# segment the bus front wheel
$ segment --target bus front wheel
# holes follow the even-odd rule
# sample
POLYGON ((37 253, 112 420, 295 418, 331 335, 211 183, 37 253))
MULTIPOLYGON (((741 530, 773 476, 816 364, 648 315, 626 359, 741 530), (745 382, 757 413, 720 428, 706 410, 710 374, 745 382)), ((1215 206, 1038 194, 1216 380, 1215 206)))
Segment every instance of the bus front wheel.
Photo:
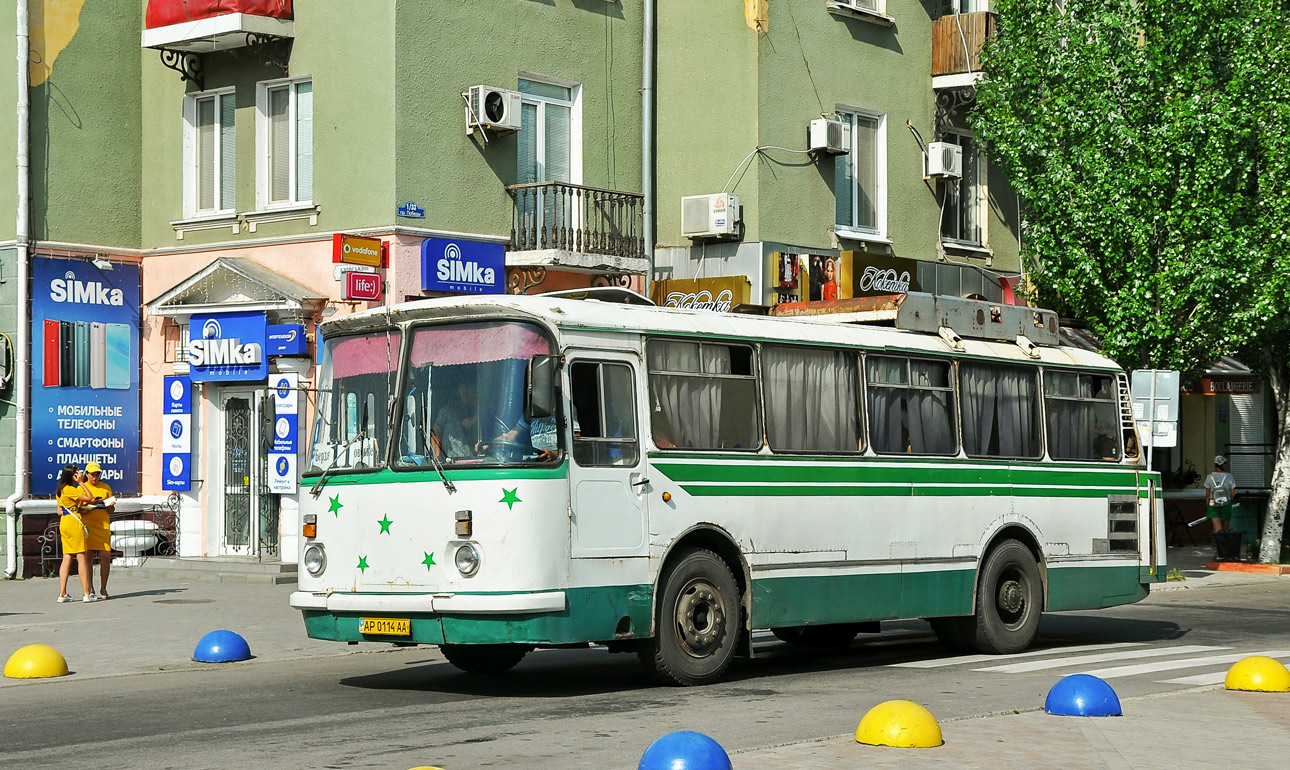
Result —
POLYGON ((979 579, 973 642, 979 652, 991 654, 1010 654, 1022 651, 1028 647, 1036 635, 1042 610, 1042 581, 1035 557, 1026 546, 1015 540, 1005 540, 992 551, 985 562, 979 579))
POLYGON ((662 588, 656 611, 656 635, 640 649, 640 657, 646 668, 655 679, 664 683, 685 686, 703 685, 717 680, 729 667, 736 649, 740 628, 739 594, 734 577, 726 563, 709 550, 688 549, 679 553, 666 568, 660 584, 662 588))
POLYGON ((441 644, 440 650, 449 663, 466 672, 478 674, 496 674, 504 672, 516 666, 532 648, 521 644, 441 644))

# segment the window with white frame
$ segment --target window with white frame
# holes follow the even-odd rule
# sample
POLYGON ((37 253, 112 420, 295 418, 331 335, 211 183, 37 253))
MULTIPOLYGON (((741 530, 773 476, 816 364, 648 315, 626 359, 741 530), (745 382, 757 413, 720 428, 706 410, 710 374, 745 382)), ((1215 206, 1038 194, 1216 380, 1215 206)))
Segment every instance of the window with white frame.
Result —
POLYGON ((886 238, 886 115, 839 111, 838 118, 850 125, 851 145, 849 154, 836 156, 835 163, 836 229, 839 234, 886 238))
POLYGON ((985 178, 985 162, 972 135, 965 132, 952 132, 945 135, 941 141, 957 144, 962 149, 962 176, 957 180, 947 179, 942 182, 943 192, 941 223, 941 237, 944 242, 951 244, 980 247, 986 243, 985 220, 984 214, 987 197, 985 178))
POLYGON ((298 80, 261 82, 257 88, 257 209, 265 209, 311 204, 313 196, 313 147, 312 80, 298 80))
POLYGON ((521 78, 519 82, 519 90, 522 94, 522 124, 518 139, 518 180, 520 184, 553 181, 581 183, 581 168, 574 162, 580 155, 580 129, 576 107, 579 87, 521 78))
POLYGON ((186 95, 184 101, 184 186, 183 201, 185 217, 214 216, 233 212, 235 208, 235 94, 232 88, 186 95))

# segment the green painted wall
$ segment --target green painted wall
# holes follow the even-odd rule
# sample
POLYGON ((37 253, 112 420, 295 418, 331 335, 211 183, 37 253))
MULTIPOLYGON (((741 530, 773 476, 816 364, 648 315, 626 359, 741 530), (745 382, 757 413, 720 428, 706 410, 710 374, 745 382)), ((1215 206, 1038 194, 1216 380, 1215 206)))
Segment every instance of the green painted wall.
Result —
MULTIPOLYGON (((17 75, 16 14, 12 12, 0 12, 0 61, 5 63, 0 69, 0 103, 3 107, 3 117, 0 121, 0 177, 0 242, 12 241, 16 234, 16 220, 14 214, 17 204, 15 151, 17 139, 17 125, 15 115, 17 100, 17 75)), ((1 268, 12 269, 12 265, 7 262, 1 268)), ((0 275, 0 278, 8 279, 9 275, 0 275)), ((0 259, 5 254, 0 251, 0 259)))
MULTIPOLYGON (((743 159, 759 142, 758 116, 755 108, 758 98, 758 33, 745 25, 743 3, 702 0, 695 2, 662 2, 657 6, 656 145, 657 242, 659 246, 689 246, 690 240, 680 238, 680 197, 720 192, 743 159)), ((750 242, 773 236, 759 228, 758 201, 760 161, 750 161, 751 165, 731 184, 740 195, 746 223, 745 241, 750 242)), ((788 146, 801 146, 805 139, 799 138, 788 146)))
POLYGON ((474 84, 516 89, 522 72, 581 85, 583 155, 581 160, 583 185, 640 193, 641 77, 641 8, 639 0, 616 3, 563 0, 508 3, 485 14, 477 1, 458 0, 431 4, 404 2, 398 3, 396 77, 397 179, 395 196, 382 202, 393 212, 396 203, 413 200, 427 210, 426 219, 399 220, 403 224, 491 234, 510 234, 513 206, 504 186, 517 182, 517 134, 490 134, 486 145, 480 134, 465 135, 465 104, 460 94, 474 84))
MULTIPOLYGON (((142 26, 139 0, 102 0, 82 3, 34 0, 31 14, 33 28, 43 25, 44 46, 36 47, 41 30, 33 29, 33 55, 54 61, 49 77, 31 89, 32 239, 70 242, 109 246, 135 247, 139 244, 140 198, 139 36, 142 26), (59 30, 70 33, 75 31, 53 59, 54 51, 62 41, 59 30), (71 18, 76 24, 63 26, 71 18)), ((9 141, 3 154, 15 145, 9 141)))
MULTIPOLYGON (((936 187, 922 179, 922 149, 905 122, 913 123, 925 142, 935 140, 935 94, 931 87, 932 18, 919 0, 888 0, 886 12, 896 20, 890 27, 828 13, 824 4, 768 0, 766 25, 749 26, 741 2, 664 3, 659 12, 658 139, 658 245, 690 246, 679 234, 680 196, 721 191, 742 160, 758 145, 804 150, 809 121, 845 105, 887 115, 887 229, 896 256, 936 260, 940 210, 936 187)), ((834 160, 769 148, 752 159, 726 190, 740 194, 745 218, 744 242, 769 241, 822 250, 838 247, 831 234, 835 221, 834 160)), ((988 240, 994 251, 993 270, 1017 270, 1016 198, 1000 175, 991 172, 988 240)), ((844 239, 841 249, 862 249, 864 245, 844 239)))
MULTIPOLYGON (((236 237, 227 229, 185 232, 183 244, 226 243, 270 237, 369 227, 392 221, 394 95, 391 87, 394 53, 394 11, 390 3, 354 3, 343 0, 316 0, 296 6, 293 43, 287 73, 245 48, 205 56, 205 90, 233 87, 236 91, 235 139, 237 147, 235 198, 238 213, 256 210, 256 87, 259 82, 309 76, 313 78, 314 138, 314 201, 320 208, 317 227, 303 220, 259 224, 255 234, 245 229, 236 237)), ((177 246, 172 221, 183 219, 183 95, 199 89, 162 65, 155 51, 143 50, 143 91, 150 96, 144 103, 143 242, 145 249, 177 246)))

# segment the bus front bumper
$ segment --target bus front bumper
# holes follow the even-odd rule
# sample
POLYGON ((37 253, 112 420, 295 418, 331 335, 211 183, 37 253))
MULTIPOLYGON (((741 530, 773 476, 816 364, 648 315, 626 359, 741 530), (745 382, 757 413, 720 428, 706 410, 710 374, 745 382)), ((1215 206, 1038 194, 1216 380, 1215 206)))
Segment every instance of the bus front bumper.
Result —
POLYGON ((318 593, 298 591, 290 594, 290 605, 297 610, 342 613, 370 613, 375 615, 408 614, 513 614, 563 612, 566 608, 566 594, 562 591, 531 593, 485 594, 385 594, 363 593, 318 593))

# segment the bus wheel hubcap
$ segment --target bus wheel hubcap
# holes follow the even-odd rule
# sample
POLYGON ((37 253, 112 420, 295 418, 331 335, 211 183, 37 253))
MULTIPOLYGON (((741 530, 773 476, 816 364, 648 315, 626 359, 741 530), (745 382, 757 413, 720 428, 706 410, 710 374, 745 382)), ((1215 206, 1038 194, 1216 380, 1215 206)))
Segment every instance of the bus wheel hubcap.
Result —
POLYGON ((691 655, 702 656, 708 654, 722 638, 724 623, 724 615, 719 596, 715 588, 706 582, 691 584, 678 598, 676 617, 681 639, 691 655))
POLYGON ((998 595, 998 605, 1002 611, 1011 615, 1019 614, 1024 607, 1024 592, 1019 581, 1012 579, 1003 581, 1000 585, 998 595))

